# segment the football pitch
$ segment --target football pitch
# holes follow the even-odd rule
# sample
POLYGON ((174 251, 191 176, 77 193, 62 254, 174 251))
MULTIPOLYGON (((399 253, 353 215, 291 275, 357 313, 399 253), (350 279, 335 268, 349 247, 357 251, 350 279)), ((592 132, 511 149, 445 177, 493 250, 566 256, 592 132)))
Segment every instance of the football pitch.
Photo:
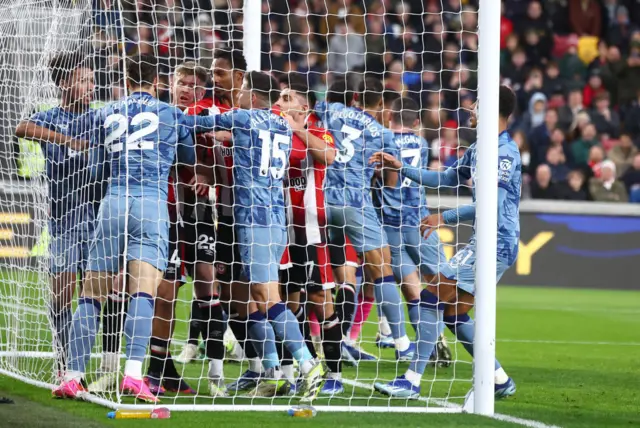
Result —
MULTIPOLYGON (((567 427, 623 427, 640 426, 640 333, 640 292, 516 287, 500 286, 498 290, 497 355, 506 370, 516 381, 518 388, 517 396, 496 403, 496 413, 540 422, 538 426, 553 425, 567 427)), ((291 418, 283 412, 173 412, 170 420, 110 420, 106 418, 107 409, 90 403, 53 400, 48 392, 0 375, 0 395, 12 398, 16 404, 0 404, 0 427, 59 427, 162 426, 184 428, 217 426, 242 427, 385 427, 485 427, 518 426, 511 422, 464 414, 356 413, 319 412, 313 419, 291 418)), ((384 350, 380 354, 386 361, 379 364, 362 362, 358 368, 344 367, 344 377, 352 380, 343 398, 319 399, 317 405, 425 406, 421 401, 390 400, 367 389, 375 379, 391 379, 406 369, 406 363, 395 364, 391 350, 384 350)), ((448 368, 438 368, 435 383, 433 367, 428 368, 423 381, 422 395, 443 398, 463 397, 471 382, 471 360, 460 345, 455 345, 454 356, 459 362, 448 368)), ((376 329, 374 311, 363 331, 366 349, 374 353, 381 352, 373 345, 376 329)), ((187 365, 183 372, 189 378, 196 379, 206 374, 206 365, 200 361, 187 365)), ((211 403, 211 398, 175 398, 176 404, 211 403)), ((238 364, 226 364, 225 375, 229 381, 243 369, 238 364)), ((216 403, 251 404, 249 399, 216 399, 216 403)), ((0 315, 0 338, 5 339, 7 318, 0 315)), ((175 337, 185 338, 187 323, 180 322, 175 337)), ((189 305, 180 303, 178 318, 185 320, 189 305)), ((207 383, 193 380, 191 385, 206 393, 207 383)), ((0 296, 0 314, 12 305, 0 296)), ((276 399, 275 404, 293 404, 298 400, 276 399)), ((191 290, 182 290, 180 298, 190 297, 191 290)), ((256 404, 268 404, 270 400, 252 400, 256 404)), ((44 322, 44 314, 31 314, 44 322)), ((97 369, 98 360, 93 360, 91 370, 97 369)), ((174 355, 180 350, 175 346, 174 355)), ((7 291, 6 283, 1 285, 7 291)))

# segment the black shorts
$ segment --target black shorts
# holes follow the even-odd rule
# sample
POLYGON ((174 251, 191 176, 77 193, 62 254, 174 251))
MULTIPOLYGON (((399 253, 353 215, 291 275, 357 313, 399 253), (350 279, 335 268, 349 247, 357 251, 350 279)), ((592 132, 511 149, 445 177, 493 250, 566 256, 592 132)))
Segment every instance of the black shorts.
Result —
POLYGON ((193 277, 196 263, 204 263, 213 264, 215 260, 216 230, 213 218, 213 209, 210 205, 198 202, 193 209, 186 212, 182 222, 181 233, 181 240, 184 246, 183 255, 183 262, 189 274, 193 277))
POLYGON ((329 251, 329 247, 325 244, 315 244, 303 246, 290 244, 289 249, 292 266, 288 270, 286 288, 288 293, 300 291, 304 288, 308 292, 314 292, 336 288, 335 287, 329 251))
POLYGON ((240 277, 242 265, 240 259, 239 248, 235 234, 235 229, 233 223, 233 218, 227 217, 221 217, 218 219, 217 238, 215 251, 216 255, 215 263, 216 269, 216 278, 222 282, 229 283, 240 280, 240 277))
POLYGON ((344 233, 336 233, 334 234, 329 234, 329 241, 328 245, 331 264, 334 268, 345 266, 359 267, 358 258, 356 251, 344 233))
POLYGON ((169 258, 167 266, 162 279, 173 282, 182 280, 183 269, 182 262, 183 256, 182 251, 182 247, 179 242, 179 226, 176 222, 171 222, 169 228, 169 250, 168 252, 169 258))

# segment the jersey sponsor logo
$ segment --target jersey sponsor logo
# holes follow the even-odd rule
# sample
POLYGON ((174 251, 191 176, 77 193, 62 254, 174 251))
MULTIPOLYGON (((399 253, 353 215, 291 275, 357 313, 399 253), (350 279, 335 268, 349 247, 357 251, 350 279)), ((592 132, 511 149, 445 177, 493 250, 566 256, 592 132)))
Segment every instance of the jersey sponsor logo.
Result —
POLYGON ((231 147, 222 147, 221 149, 221 153, 223 157, 232 157, 233 155, 233 148, 231 147))
POLYGON ((506 183, 509 181, 510 173, 513 163, 513 159, 509 157, 504 156, 499 158, 499 180, 506 183))
POLYGON ((219 263, 216 265, 216 269, 217 273, 221 275, 225 273, 227 268, 226 269, 226 265, 221 263, 219 263))
POLYGON ((285 186, 290 187, 297 191, 301 191, 306 189, 307 185, 307 180, 306 176, 300 176, 302 177, 297 177, 289 179, 287 184, 285 186))

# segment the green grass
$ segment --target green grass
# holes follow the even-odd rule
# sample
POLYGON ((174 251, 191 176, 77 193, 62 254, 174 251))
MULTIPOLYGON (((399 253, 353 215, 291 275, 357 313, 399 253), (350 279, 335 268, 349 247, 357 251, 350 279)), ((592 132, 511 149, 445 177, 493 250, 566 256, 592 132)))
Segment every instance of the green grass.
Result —
MULTIPOLYGON (((496 404, 496 412, 568 427, 623 427, 640 426, 640 370, 638 363, 640 316, 640 293, 634 292, 505 287, 498 289, 498 356, 507 371, 518 383, 517 396, 496 404)), ((508 426, 512 424, 472 415, 336 413, 321 412, 311 420, 291 418, 282 413, 230 412, 174 412, 170 421, 110 421, 106 419, 107 409, 88 403, 51 400, 47 391, 0 376, 0 396, 7 395, 17 400, 15 405, 0 405, 0 426, 70 427, 167 425, 176 428, 228 424, 235 427, 254 426, 321 426, 412 427, 423 426, 456 427, 468 426, 481 427, 508 426)), ((447 369, 428 369, 423 382, 423 394, 459 402, 470 386, 471 374, 470 359, 461 346, 455 346, 457 365, 447 369)), ((380 355, 387 361, 379 364, 361 364, 358 369, 346 368, 344 376, 370 385, 374 379, 390 379, 405 370, 406 365, 395 365, 391 351, 385 350, 380 355)), ((343 399, 318 400, 318 405, 339 405, 424 406, 424 402, 391 400, 361 388, 350 388, 343 399)), ((46 328, 38 325, 44 320, 43 315, 27 314, 25 335, 38 335, 43 343, 48 340, 46 328)), ((184 373, 196 386, 198 377, 206 373, 206 366, 199 362, 187 366, 184 373)), ((23 367, 46 374, 50 363, 45 360, 26 359, 23 367)), ((224 373, 229 380, 241 371, 239 364, 226 364, 224 373)), ((175 398, 176 403, 212 403, 211 398, 175 398)), ((6 324, 12 319, 0 316, 0 339, 5 342, 6 324)), ((376 329, 373 324, 364 328, 364 340, 372 341, 376 329)), ((176 336, 184 339, 187 325, 184 321, 178 324, 176 336)), ((251 403, 249 399, 216 400, 216 403, 251 403)), ((13 292, 6 281, 0 287, 0 296, 13 292)), ((179 319, 186 319, 188 305, 179 306, 179 319)), ((37 296, 25 292, 28 304, 34 307, 37 296)), ((203 381, 198 387, 205 394, 207 384, 203 381)), ((288 404, 290 399, 278 399, 276 404, 288 404)), ((189 297, 191 290, 183 290, 182 299, 189 297)), ((368 345, 367 350, 379 352, 374 346, 368 345)), ((92 369, 96 370, 98 361, 94 359, 92 369)), ((163 401, 174 401, 172 397, 163 401)))

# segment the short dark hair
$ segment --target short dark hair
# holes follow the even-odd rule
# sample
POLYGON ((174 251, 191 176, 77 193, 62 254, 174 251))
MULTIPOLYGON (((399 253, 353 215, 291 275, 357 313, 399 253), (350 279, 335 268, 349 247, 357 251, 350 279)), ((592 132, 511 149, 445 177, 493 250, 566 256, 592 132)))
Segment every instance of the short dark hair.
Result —
POLYGON ((76 69, 83 68, 93 69, 91 58, 84 56, 80 51, 74 51, 70 52, 63 52, 55 56, 50 60, 48 65, 52 80, 57 87, 60 87, 63 80, 68 80, 76 69))
POLYGON ((383 101, 384 106, 390 106, 397 100, 401 98, 401 96, 398 92, 391 90, 385 89, 382 95, 383 101))
POLYGON ((248 85, 250 90, 265 101, 272 105, 276 103, 279 98, 280 94, 278 83, 273 77, 266 73, 254 70, 245 75, 245 81, 248 85))
POLYGON ((187 61, 177 66, 175 70, 175 74, 187 76, 195 76, 199 80, 205 85, 207 85, 209 81, 209 74, 206 68, 199 65, 194 61, 187 61))
POLYGON ((140 55, 126 59, 126 63, 127 81, 133 86, 143 86, 152 85, 158 76, 158 65, 156 57, 149 55, 140 55))
POLYGON ((329 86, 325 98, 327 102, 332 103, 341 103, 350 106, 353 101, 354 94, 352 90, 349 90, 346 77, 337 79, 329 86))
POLYGON ((393 123, 400 124, 407 127, 413 127, 414 123, 420 116, 420 109, 416 101, 408 97, 403 97, 395 100, 391 106, 392 113, 391 114, 391 120, 393 123))
POLYGON ((214 51, 213 58, 226 60, 234 71, 240 71, 245 72, 247 68, 247 64, 243 54, 241 50, 237 49, 223 48, 219 48, 214 51))
POLYGON ((381 101, 384 88, 380 79, 373 76, 366 76, 360 83, 358 87, 357 96, 358 96, 357 100, 359 104, 365 107, 373 107, 378 105, 381 101))
POLYGON ((292 90, 301 95, 305 97, 307 102, 312 110, 316 103, 316 97, 313 91, 309 90, 309 87, 305 83, 299 82, 293 82, 288 86, 290 90, 292 90))
POLYGON ((499 116, 507 120, 514 112, 516 105, 516 96, 512 89, 505 85, 501 85, 499 89, 499 116))
POLYGON ((290 87, 295 84, 300 84, 308 86, 307 77, 303 74, 296 72, 291 72, 287 73, 284 73, 279 76, 278 81, 280 85, 284 84, 286 87, 290 87))

